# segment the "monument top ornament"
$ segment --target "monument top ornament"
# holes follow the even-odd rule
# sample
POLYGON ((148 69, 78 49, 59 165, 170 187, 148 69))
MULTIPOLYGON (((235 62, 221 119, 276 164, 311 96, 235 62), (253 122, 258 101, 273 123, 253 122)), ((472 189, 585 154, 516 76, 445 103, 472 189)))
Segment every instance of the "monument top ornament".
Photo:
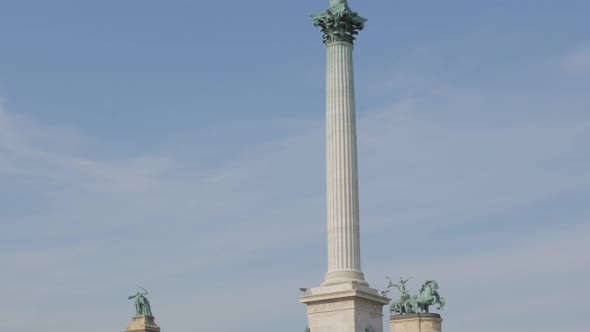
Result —
POLYGON ((345 0, 330 0, 330 7, 331 7, 341 4, 345 4, 348 2, 345 0))
POLYGON ((312 15, 314 26, 320 27, 323 34, 323 42, 327 45, 334 42, 346 42, 352 44, 358 32, 364 28, 364 25, 367 20, 351 10, 346 0, 330 0, 330 8, 324 12, 312 15))

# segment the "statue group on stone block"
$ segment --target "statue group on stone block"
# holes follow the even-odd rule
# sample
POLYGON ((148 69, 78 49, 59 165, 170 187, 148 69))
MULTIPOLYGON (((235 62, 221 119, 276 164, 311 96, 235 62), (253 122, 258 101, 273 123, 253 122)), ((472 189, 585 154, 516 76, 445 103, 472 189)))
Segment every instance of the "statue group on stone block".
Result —
MULTIPOLYGON (((400 278, 397 284, 393 283, 389 277, 386 277, 389 281, 387 288, 395 287, 400 291, 401 295, 399 299, 390 305, 390 312, 392 315, 396 315, 416 313, 428 313, 430 306, 438 304, 437 310, 443 309, 445 302, 444 298, 438 293, 439 286, 437 282, 433 280, 426 281, 419 289, 418 294, 411 296, 406 287, 406 283, 411 278, 400 278)), ((389 291, 386 291, 382 294, 385 294, 389 291)))

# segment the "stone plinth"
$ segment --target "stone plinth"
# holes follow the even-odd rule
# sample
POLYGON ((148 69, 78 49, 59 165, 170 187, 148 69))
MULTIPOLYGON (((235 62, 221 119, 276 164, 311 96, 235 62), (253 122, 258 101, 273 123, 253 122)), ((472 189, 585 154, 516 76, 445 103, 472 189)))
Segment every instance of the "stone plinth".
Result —
POLYGON ((307 305, 307 316, 310 330, 313 332, 364 332, 367 330, 373 332, 383 332, 383 305, 389 303, 390 299, 380 296, 376 290, 354 282, 349 283, 313 288, 310 295, 307 295, 300 298, 301 302, 307 305))
POLYGON ((154 316, 148 315, 137 315, 132 318, 132 322, 129 324, 125 330, 125 332, 160 332, 160 327, 156 324, 154 320, 155 320, 154 316))
POLYGON ((435 313, 418 313, 414 314, 394 315, 390 317, 390 332, 442 332, 442 320, 440 315, 435 313))

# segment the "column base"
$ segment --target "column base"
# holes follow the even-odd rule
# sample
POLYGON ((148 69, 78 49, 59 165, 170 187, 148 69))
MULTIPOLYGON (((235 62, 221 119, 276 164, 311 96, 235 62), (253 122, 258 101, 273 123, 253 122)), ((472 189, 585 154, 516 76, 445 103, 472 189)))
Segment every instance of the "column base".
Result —
POLYGON ((154 316, 148 315, 139 315, 132 317, 132 321, 125 330, 125 332, 160 332, 160 327, 156 324, 154 320, 155 320, 154 316))
POLYGON ((383 306, 389 303, 390 299, 380 296, 377 290, 361 285, 356 282, 350 282, 336 285, 324 286, 312 289, 310 294, 300 298, 300 302, 307 304, 307 315, 310 331, 315 332, 366 332, 367 330, 371 332, 383 332, 383 306))
POLYGON ((390 327, 390 332, 442 332, 442 320, 440 315, 435 313, 418 313, 416 314, 409 314, 395 315, 391 316, 389 321, 390 327))
POLYGON ((335 271, 326 273, 325 277, 325 281, 321 285, 322 287, 327 286, 355 282, 363 286, 369 286, 367 282, 365 281, 363 273, 359 271, 353 270, 346 270, 342 271, 335 271))

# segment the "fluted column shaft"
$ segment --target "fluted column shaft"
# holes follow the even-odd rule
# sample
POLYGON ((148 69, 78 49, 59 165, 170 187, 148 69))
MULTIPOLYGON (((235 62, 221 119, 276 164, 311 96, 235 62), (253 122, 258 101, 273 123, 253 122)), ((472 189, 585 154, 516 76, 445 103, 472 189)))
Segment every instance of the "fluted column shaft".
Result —
POLYGON ((327 45, 327 74, 326 127, 327 173, 327 207, 328 229, 328 271, 324 285, 336 284, 355 280, 365 284, 363 275, 361 271, 360 252, 358 181, 356 130, 353 64, 352 54, 353 45, 347 42, 332 42, 327 45))

